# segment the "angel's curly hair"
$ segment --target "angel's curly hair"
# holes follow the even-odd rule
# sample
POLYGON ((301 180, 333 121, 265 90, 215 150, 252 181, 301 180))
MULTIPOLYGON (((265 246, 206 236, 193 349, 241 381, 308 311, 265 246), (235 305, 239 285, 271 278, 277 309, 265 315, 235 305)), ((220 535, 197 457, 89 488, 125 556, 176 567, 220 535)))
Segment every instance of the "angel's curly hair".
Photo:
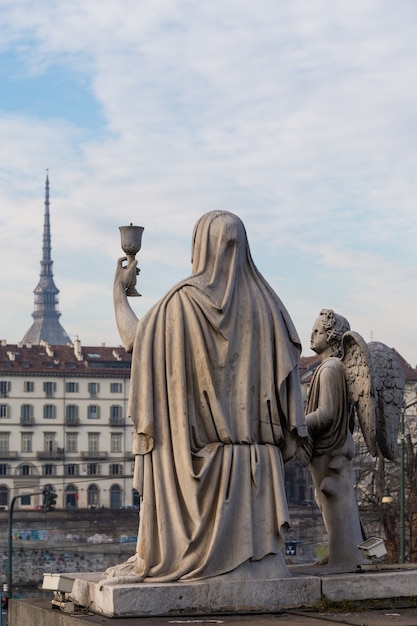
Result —
POLYGON ((328 344, 333 347, 333 356, 342 356, 342 338, 345 332, 350 330, 349 322, 342 316, 336 313, 331 309, 321 309, 319 316, 322 319, 323 327, 326 331, 328 344))

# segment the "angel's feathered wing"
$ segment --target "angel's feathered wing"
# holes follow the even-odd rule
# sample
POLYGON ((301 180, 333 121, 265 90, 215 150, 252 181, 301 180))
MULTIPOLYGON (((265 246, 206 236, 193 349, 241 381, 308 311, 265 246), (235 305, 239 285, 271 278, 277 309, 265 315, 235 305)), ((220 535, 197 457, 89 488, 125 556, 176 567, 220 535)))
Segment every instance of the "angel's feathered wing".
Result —
POLYGON ((383 343, 371 341, 368 345, 372 366, 372 373, 376 404, 376 422, 377 444, 385 458, 393 460, 397 457, 398 453, 397 439, 398 435, 401 411, 403 406, 405 381, 403 372, 394 351, 383 343))
POLYGON ((341 359, 345 374, 347 384, 348 398, 349 403, 355 406, 362 432, 369 451, 371 455, 376 456, 377 452, 377 439, 376 432, 377 428, 376 419, 376 404, 373 380, 371 355, 367 345, 363 338, 357 333, 353 331, 349 331, 344 334, 342 341, 343 343, 343 355, 341 359))

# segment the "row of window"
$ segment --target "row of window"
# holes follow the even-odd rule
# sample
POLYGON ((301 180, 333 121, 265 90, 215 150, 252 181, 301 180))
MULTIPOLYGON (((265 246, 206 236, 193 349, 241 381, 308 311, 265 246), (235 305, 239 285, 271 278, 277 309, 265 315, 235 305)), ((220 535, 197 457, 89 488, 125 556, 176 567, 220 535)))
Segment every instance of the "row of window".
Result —
MULTIPOLYGON (((68 464, 64 466, 64 474, 67 476, 77 476, 81 474, 92 475, 104 475, 105 466, 103 464, 93 463, 81 464, 68 464)), ((30 464, 20 464, 15 470, 15 475, 20 476, 26 476, 39 475, 39 469, 30 464)), ((46 464, 41 467, 42 476, 57 476, 60 466, 51 464, 46 464)), ((108 475, 118 475, 120 476, 124 474, 123 464, 108 464, 108 475)), ((11 466, 8 464, 0 464, 0 476, 11 476, 12 470, 11 466)))
MULTIPOLYGON (((68 485, 65 491, 64 498, 64 504, 65 508, 70 509, 78 508, 79 490, 76 485, 68 485)), ((87 506, 90 508, 97 508, 101 506, 100 499, 101 492, 99 486, 95 484, 90 484, 87 488, 87 506)), ((121 486, 117 484, 112 484, 109 490, 109 494, 110 498, 109 502, 110 508, 119 508, 122 504, 122 499, 123 491, 121 486)), ((10 489, 5 485, 0 485, 0 507, 6 507, 9 505, 10 495, 10 489)), ((28 494, 20 498, 21 506, 32 506, 32 496, 28 494)), ((139 503, 139 497, 137 491, 132 489, 131 498, 132 504, 138 507, 139 503)), ((51 484, 53 490, 54 488, 51 484)))
MULTIPOLYGON (((44 432, 44 440, 43 451, 47 453, 60 452, 64 453, 58 446, 55 432, 44 432)), ((110 452, 115 453, 123 452, 123 434, 119 433, 110 433, 110 452)), ((88 453, 98 453, 100 449, 99 445, 100 433, 87 433, 88 453)), ((66 444, 65 451, 68 453, 78 452, 78 433, 66 433, 66 444)), ((21 433, 21 452, 25 453, 29 453, 33 452, 33 433, 21 433)), ((10 450, 10 433, 0 433, 0 453, 8 453, 10 450)), ((83 450, 85 445, 85 437, 83 434, 83 450)))
MULTIPOLYGON (((43 384, 43 390, 46 396, 53 396, 56 392, 58 383, 50 381, 45 381, 43 384)), ((9 380, 0 381, 0 396, 7 397, 11 390, 12 386, 12 382, 9 380)), ((79 382, 70 381, 65 383, 65 393, 79 393, 79 382)), ((88 393, 92 396, 96 396, 100 391, 100 383, 96 382, 88 382, 88 393)), ((23 391, 26 393, 35 392, 35 381, 23 381, 23 391)), ((110 382, 110 393, 122 393, 123 389, 122 383, 118 382, 110 382)))
MULTIPOLYGON (((22 404, 20 407, 20 418, 23 423, 27 423, 31 425, 33 423, 35 410, 33 404, 22 404)), ((72 422, 77 422, 79 418, 79 406, 74 404, 70 404, 65 407, 65 417, 68 424, 72 422)), ((120 405, 110 405, 109 412, 110 421, 119 421, 123 419, 123 407, 120 405)), ((56 404, 45 404, 43 407, 43 419, 56 419, 58 413, 56 404)), ((88 405, 86 415, 88 419, 100 419, 100 411, 101 407, 98 405, 88 405)), ((0 406, 0 418, 11 418, 12 414, 11 405, 2 403, 0 406)))

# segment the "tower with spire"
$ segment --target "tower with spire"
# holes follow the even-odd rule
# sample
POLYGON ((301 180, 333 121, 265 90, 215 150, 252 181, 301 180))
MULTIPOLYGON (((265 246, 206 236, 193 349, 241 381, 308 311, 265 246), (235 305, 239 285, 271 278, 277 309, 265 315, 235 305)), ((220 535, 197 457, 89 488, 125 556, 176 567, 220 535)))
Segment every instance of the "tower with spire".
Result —
POLYGON ((61 315, 58 309, 58 298, 59 290, 54 283, 52 267, 53 263, 51 256, 51 239, 49 201, 49 176, 47 173, 45 187, 45 206, 43 236, 41 268, 39 281, 34 291, 34 309, 32 316, 34 320, 32 325, 22 339, 22 343, 39 344, 44 341, 52 345, 65 345, 72 341, 60 323, 59 319, 61 315))

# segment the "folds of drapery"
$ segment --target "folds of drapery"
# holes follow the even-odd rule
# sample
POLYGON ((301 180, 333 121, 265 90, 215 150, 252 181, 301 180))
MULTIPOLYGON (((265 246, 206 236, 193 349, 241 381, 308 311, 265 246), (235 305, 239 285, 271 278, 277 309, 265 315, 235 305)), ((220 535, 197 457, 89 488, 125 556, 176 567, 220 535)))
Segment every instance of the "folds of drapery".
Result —
POLYGON ((235 215, 215 211, 201 219, 194 235, 193 275, 175 287, 139 322, 133 350, 129 412, 134 424, 134 453, 142 456, 136 484, 143 492, 138 541, 138 574, 155 581, 195 579, 218 575, 232 570, 249 559, 257 560, 280 551, 283 545, 283 530, 289 523, 284 487, 283 460, 292 456, 300 437, 306 435, 297 366, 300 348, 296 332, 282 303, 256 269, 251 259, 243 226, 235 215))

